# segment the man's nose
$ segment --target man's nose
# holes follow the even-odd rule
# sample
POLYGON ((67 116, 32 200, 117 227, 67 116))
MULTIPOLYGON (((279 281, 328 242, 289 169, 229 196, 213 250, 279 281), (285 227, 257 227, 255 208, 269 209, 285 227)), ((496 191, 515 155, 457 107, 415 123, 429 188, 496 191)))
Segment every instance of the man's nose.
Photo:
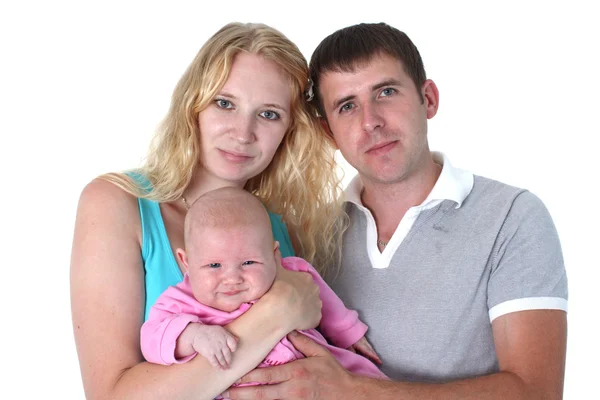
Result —
POLYGON ((377 105, 371 102, 367 102, 362 105, 361 111, 361 117, 362 119, 361 124, 364 131, 368 133, 372 133, 376 130, 384 126, 384 120, 380 113, 377 105))

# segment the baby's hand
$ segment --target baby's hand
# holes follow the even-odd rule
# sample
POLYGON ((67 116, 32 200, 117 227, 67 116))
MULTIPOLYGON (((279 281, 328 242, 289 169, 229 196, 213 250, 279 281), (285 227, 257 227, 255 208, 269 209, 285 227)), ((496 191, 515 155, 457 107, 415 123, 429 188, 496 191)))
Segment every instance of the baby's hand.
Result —
POLYGON ((193 337, 192 346, 195 351, 210 361, 213 366, 222 369, 228 369, 232 359, 232 353, 237 349, 237 338, 230 333, 223 327, 214 325, 205 325, 196 323, 191 329, 193 329, 193 337))
POLYGON ((372 361, 377 364, 382 364, 381 360, 378 356, 375 351, 367 340, 365 336, 364 336, 353 345, 349 347, 348 346, 348 350, 355 352, 364 356, 372 361))

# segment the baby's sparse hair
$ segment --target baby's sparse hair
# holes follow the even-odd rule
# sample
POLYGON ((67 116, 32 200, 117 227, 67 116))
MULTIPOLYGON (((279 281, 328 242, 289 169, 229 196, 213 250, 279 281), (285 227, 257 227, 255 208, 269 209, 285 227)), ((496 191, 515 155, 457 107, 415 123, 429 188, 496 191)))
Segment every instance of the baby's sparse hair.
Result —
POLYGON ((207 192, 198 198, 191 206, 185 218, 184 235, 186 249, 190 246, 189 240, 192 234, 202 229, 211 228, 234 229, 241 227, 251 226, 257 229, 264 229, 269 232, 269 238, 273 238, 269 216, 265 207, 256 196, 241 188, 226 187, 207 192))

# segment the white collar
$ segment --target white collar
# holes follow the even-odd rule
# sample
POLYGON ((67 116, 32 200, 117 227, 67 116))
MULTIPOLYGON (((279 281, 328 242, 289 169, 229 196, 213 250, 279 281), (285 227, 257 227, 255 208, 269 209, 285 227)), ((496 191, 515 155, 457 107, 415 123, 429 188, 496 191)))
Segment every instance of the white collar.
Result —
MULTIPOLYGON (((439 177, 431 191, 427 197, 419 206, 424 207, 429 203, 434 201, 451 200, 457 203, 456 209, 460 207, 465 199, 472 190, 474 182, 473 174, 468 171, 453 167, 448 158, 442 152, 432 152, 432 156, 435 162, 442 166, 442 170, 439 177)), ((344 201, 353 203, 362 207, 361 194, 364 186, 358 173, 351 181, 346 188, 344 192, 344 201)))

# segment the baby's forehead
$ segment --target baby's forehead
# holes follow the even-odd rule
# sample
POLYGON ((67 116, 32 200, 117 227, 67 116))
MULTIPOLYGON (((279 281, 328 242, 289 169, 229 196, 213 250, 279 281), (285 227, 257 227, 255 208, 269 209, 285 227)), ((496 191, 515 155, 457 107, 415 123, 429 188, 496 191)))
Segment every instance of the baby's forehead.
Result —
POLYGON ((200 221, 197 223, 193 232, 199 234, 213 234, 237 236, 241 233, 250 234, 257 234, 269 231, 271 230, 270 221, 267 223, 258 219, 251 221, 233 221, 224 219, 215 223, 207 223, 200 221))
POLYGON ((202 206, 192 210, 191 215, 188 215, 193 225, 206 225, 212 227, 234 228, 240 226, 245 226, 260 225, 266 223, 270 224, 270 220, 267 211, 260 203, 256 204, 245 202, 231 201, 231 199, 225 199, 221 201, 205 201, 202 206))
POLYGON ((202 236, 223 235, 233 238, 244 234, 251 237, 259 237, 270 236, 270 240, 273 240, 270 217, 264 205, 253 195, 240 189, 224 188, 201 196, 192 206, 186 217, 185 237, 187 246, 192 245, 188 241, 198 242, 202 236))
POLYGON ((214 253, 214 250, 228 248, 234 248, 256 249, 257 252, 262 252, 273 247, 274 240, 269 220, 268 224, 259 223, 253 224, 201 224, 189 232, 190 234, 187 238, 187 242, 188 246, 197 248, 199 250, 214 253), (215 249, 210 248, 215 246, 215 249))

